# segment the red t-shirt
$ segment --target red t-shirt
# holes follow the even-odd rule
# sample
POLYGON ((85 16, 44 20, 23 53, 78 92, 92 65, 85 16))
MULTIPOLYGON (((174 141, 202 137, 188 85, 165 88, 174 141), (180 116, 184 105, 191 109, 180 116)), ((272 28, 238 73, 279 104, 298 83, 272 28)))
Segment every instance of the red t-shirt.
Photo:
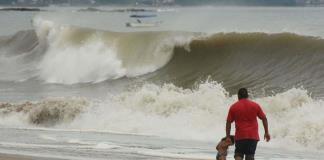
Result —
POLYGON ((235 121, 235 125, 236 129, 235 134, 235 140, 249 139, 258 140, 259 140, 258 126, 257 117, 261 119, 265 118, 266 116, 259 105, 256 103, 247 99, 241 99, 230 107, 227 118, 227 121, 231 122, 235 121))

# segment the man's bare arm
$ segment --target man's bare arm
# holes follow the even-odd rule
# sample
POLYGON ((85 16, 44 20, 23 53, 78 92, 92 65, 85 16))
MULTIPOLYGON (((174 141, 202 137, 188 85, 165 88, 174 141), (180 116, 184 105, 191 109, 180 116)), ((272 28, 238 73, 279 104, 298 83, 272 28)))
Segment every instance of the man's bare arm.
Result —
POLYGON ((271 138, 269 133, 268 126, 268 122, 266 117, 265 116, 262 120, 262 122, 264 127, 265 135, 264 133, 264 138, 267 142, 270 141, 271 138))
POLYGON ((231 122, 230 121, 226 121, 226 137, 229 138, 230 138, 231 124, 231 122))
POLYGON ((226 141, 227 143, 231 143, 230 133, 231 129, 231 122, 230 121, 226 121, 226 141))

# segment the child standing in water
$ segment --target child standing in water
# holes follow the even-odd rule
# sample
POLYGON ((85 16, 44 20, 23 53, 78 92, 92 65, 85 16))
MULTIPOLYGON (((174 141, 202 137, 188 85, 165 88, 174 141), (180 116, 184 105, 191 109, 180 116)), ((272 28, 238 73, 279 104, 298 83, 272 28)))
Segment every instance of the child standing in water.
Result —
POLYGON ((226 160, 227 153, 228 147, 234 144, 234 136, 230 136, 231 142, 226 141, 226 137, 222 138, 220 142, 217 144, 216 149, 218 152, 216 158, 216 160, 226 160))

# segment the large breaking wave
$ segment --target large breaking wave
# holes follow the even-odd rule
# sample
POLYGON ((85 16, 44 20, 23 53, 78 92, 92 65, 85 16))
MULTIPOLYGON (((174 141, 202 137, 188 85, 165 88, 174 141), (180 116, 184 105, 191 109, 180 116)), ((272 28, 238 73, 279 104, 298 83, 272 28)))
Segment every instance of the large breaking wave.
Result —
POLYGON ((231 91, 239 86, 245 86, 256 89, 263 88, 265 92, 282 90, 302 86, 317 94, 322 93, 324 80, 323 65, 324 40, 316 37, 298 35, 291 33, 218 33, 211 35, 199 33, 177 32, 140 32, 122 33, 82 28, 76 26, 62 25, 36 17, 33 22, 36 31, 22 31, 11 37, 2 37, 0 42, 1 64, 1 81, 21 81, 31 79, 38 79, 47 83, 72 84, 89 82, 94 83, 125 77, 136 77, 147 74, 147 80, 168 82, 185 87, 190 87, 198 81, 210 78, 223 83, 224 87, 231 91))
POLYGON ((0 38, 0 81, 17 81, 39 80, 45 83, 54 83, 59 84, 98 83, 113 79, 141 77, 145 81, 140 85, 115 93, 103 100, 65 98, 59 99, 20 103, 4 103, 0 105, 1 125, 10 126, 42 126, 73 129, 156 135, 165 137, 206 140, 215 140, 215 136, 222 137, 224 133, 224 122, 229 105, 235 101, 236 97, 231 95, 238 88, 244 86, 251 89, 252 98, 261 104, 268 114, 272 135, 278 143, 292 144, 323 149, 324 143, 320 140, 324 133, 321 129, 324 123, 321 114, 323 103, 320 99, 324 94, 324 62, 324 40, 320 38, 289 33, 218 33, 211 35, 200 33, 176 32, 141 32, 123 33, 98 30, 58 24, 51 21, 36 18, 33 22, 36 30, 21 31, 12 36, 0 38))
MULTIPOLYGON (((30 67, 19 65, 16 70, 23 70, 23 68, 35 71, 35 74, 19 77, 12 77, 4 76, 6 80, 18 81, 35 77, 48 83, 72 84, 90 82, 100 82, 105 80, 121 78, 125 76, 132 77, 152 72, 160 68, 166 64, 172 56, 173 47, 177 44, 184 43, 185 39, 191 37, 185 34, 166 32, 155 33, 151 32, 131 33, 120 33, 75 27, 75 26, 60 25, 50 21, 35 18, 33 22, 36 31, 22 31, 11 37, 2 39, 0 43, 1 47, 1 52, 5 55, 2 60, 6 62, 1 64, 9 64, 4 69, 10 68, 10 64, 15 63, 28 64, 30 67), (27 59, 25 55, 30 55, 35 61, 21 62, 27 59)), ((5 74, 10 74, 10 71, 5 74)))
POLYGON ((39 77, 43 80, 50 83, 61 83, 68 84, 88 82, 98 82, 110 79, 116 79, 125 76, 132 77, 152 72, 160 68, 166 64, 172 56, 172 52, 174 45, 178 42, 183 42, 177 39, 182 38, 182 34, 178 36, 172 33, 165 32, 157 33, 152 33, 148 32, 142 33, 119 33, 80 28, 69 26, 63 26, 57 25, 50 21, 45 21, 36 19, 34 22, 37 27, 36 32, 41 42, 45 42, 48 46, 45 54, 38 67, 40 71, 39 77))

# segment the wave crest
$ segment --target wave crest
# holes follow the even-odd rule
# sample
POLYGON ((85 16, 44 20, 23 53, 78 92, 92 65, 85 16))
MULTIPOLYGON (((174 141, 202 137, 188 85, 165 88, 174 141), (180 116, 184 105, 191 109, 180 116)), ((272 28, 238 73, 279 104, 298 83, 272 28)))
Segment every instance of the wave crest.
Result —
POLYGON ((54 22, 49 21, 39 18, 35 18, 34 23, 39 40, 46 42, 48 48, 41 61, 38 68, 40 71, 40 78, 50 83, 60 83, 69 84, 89 82, 98 82, 110 79, 116 79, 125 76, 132 77, 153 72, 162 67, 169 61, 172 56, 173 47, 179 42, 183 43, 184 37, 189 37, 183 34, 168 32, 157 32, 121 33, 82 28, 71 26, 55 24, 54 22))
POLYGON ((223 83, 224 87, 230 91, 230 93, 235 93, 237 89, 243 86, 257 90, 263 89, 266 93, 266 95, 270 95, 272 91, 279 92, 297 86, 303 86, 308 89, 317 94, 322 93, 323 89, 323 79, 324 75, 322 71, 324 67, 322 62, 324 59, 324 40, 316 37, 303 36, 290 33, 279 33, 275 34, 259 33, 219 33, 207 37, 194 39, 189 44, 189 50, 181 46, 176 46, 174 50, 174 56, 166 66, 157 71, 157 76, 153 78, 163 81, 170 81, 174 84, 185 87, 190 87, 198 81, 209 78, 223 83))
MULTIPOLYGON (((256 89, 262 88, 268 96, 272 91, 279 92, 297 86, 303 86, 317 95, 322 96, 324 88, 323 74, 322 70, 324 57, 324 40, 317 37, 305 36, 288 33, 219 33, 211 35, 206 35, 198 33, 172 32, 142 32, 122 33, 83 28, 79 27, 59 24, 36 17, 34 21, 36 37, 34 31, 17 33, 17 35, 26 35, 23 41, 37 37, 37 42, 29 43, 38 45, 26 56, 20 56, 9 59, 0 58, 4 63, 1 71, 6 79, 19 81, 36 77, 48 83, 70 84, 83 83, 95 83, 125 77, 134 77, 143 76, 143 79, 155 82, 170 82, 178 86, 190 88, 198 81, 210 78, 215 81, 222 82, 225 88, 231 93, 241 86, 256 89), (12 67, 11 63, 22 64, 12 67)), ((14 36, 17 40, 19 36, 14 36)), ((12 45, 16 43, 15 39, 12 45)))

